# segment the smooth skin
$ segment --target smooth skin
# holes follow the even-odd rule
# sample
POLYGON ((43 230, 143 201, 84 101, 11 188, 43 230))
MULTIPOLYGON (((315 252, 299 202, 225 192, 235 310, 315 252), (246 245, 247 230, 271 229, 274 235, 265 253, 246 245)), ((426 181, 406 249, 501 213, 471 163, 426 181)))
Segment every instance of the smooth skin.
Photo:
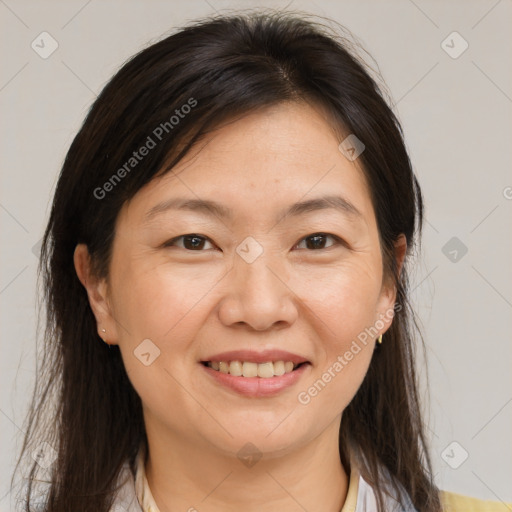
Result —
MULTIPOLYGON (((146 470, 149 486, 161 512, 194 510, 259 512, 308 510, 339 511, 345 501, 349 477, 338 456, 338 435, 342 413, 357 391, 367 371, 378 335, 388 330, 397 291, 384 276, 377 225, 365 177, 357 162, 348 160, 338 148, 340 141, 322 108, 305 103, 283 103, 225 124, 205 137, 172 171, 151 181, 123 206, 117 221, 108 279, 102 281, 91 274, 87 246, 78 244, 74 257, 76 272, 87 291, 101 338, 118 345, 130 380, 142 400, 149 447, 146 470), (199 362, 223 351, 242 349, 262 351, 273 347, 304 356, 311 364, 297 383, 273 397, 258 398, 243 396, 215 382, 199 362), (384 326, 306 406, 297 400, 351 345, 360 333, 383 318, 384 326), (360 217, 331 207, 281 218, 280 213, 297 202, 333 195, 345 197, 360 213, 360 217), (166 209, 147 217, 147 213, 159 203, 177 198, 212 200, 232 210, 232 218, 201 211, 166 209), (263 248, 263 253, 249 264, 235 249, 249 236, 263 248), (133 351, 149 338, 161 354, 147 367, 133 351), (250 441, 263 456, 254 466, 247 467, 236 453, 250 441), (204 238, 182 237, 193 234, 204 238)), ((402 234, 396 245, 396 259, 401 268, 407 244, 402 234)))

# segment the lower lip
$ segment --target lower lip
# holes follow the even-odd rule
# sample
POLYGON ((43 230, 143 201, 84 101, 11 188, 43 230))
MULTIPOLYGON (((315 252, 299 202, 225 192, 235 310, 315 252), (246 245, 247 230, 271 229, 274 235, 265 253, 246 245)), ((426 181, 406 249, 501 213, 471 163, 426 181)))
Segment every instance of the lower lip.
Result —
POLYGON ((270 378, 250 377, 240 377, 220 372, 202 364, 201 365, 208 374, 218 382, 244 396, 257 397, 268 397, 273 396, 294 385, 309 367, 310 363, 305 363, 295 370, 280 376, 275 376, 270 378))

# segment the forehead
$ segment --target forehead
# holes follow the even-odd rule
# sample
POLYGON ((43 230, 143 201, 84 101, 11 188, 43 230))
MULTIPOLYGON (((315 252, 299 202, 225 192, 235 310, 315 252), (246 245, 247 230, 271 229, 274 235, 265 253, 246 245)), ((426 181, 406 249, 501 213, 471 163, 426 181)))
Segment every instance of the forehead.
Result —
POLYGON ((137 210, 138 216, 147 217, 148 212, 164 202, 172 202, 173 198, 213 201, 224 204, 237 215, 252 217, 255 212, 270 211, 274 206, 280 210, 286 205, 326 195, 341 195, 353 204, 364 216, 371 215, 372 208, 365 176, 357 161, 349 161, 339 149, 340 138, 323 110, 304 103, 287 103, 270 107, 228 122, 213 130, 197 143, 173 169, 152 181, 131 200, 130 209, 137 210))

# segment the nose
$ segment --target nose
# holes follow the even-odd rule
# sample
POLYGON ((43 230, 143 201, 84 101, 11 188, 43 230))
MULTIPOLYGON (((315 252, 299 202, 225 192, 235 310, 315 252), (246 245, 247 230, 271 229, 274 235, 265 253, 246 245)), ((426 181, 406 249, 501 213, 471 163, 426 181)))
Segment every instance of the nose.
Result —
POLYGON ((225 293, 221 301, 218 312, 221 322, 227 326, 245 325, 257 331, 263 331, 275 328, 284 328, 293 324, 298 317, 297 298, 287 281, 289 280, 282 266, 276 263, 275 259, 267 258, 264 252, 255 262, 248 263, 241 258, 236 257, 233 267, 225 279, 225 293))

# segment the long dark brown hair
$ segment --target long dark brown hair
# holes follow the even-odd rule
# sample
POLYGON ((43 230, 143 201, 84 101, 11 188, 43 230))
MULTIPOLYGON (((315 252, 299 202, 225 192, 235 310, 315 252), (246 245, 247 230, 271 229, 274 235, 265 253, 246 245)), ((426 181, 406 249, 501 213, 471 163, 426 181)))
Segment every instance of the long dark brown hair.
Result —
POLYGON ((385 275, 396 284, 398 309, 382 345, 375 351, 364 382, 342 416, 339 447, 341 462, 349 469, 349 446, 358 452, 364 478, 375 488, 381 512, 385 492, 405 490, 418 511, 440 511, 438 491, 434 483, 420 407, 415 369, 415 347, 423 344, 408 299, 408 258, 419 246, 423 217, 422 195, 406 150, 402 130, 376 73, 362 59, 359 47, 347 30, 326 20, 300 13, 261 11, 217 16, 195 22, 138 53, 123 65, 98 96, 68 151, 57 184, 49 220, 42 243, 39 266, 46 317, 43 346, 39 348, 34 392, 26 423, 26 432, 17 468, 24 457, 42 448, 44 461, 56 458, 41 477, 41 465, 29 458, 30 470, 22 495, 23 511, 31 510, 37 481, 47 480, 44 512, 106 512, 113 502, 117 477, 124 462, 132 464, 141 443, 147 443, 140 400, 127 375, 117 346, 110 348, 99 339, 86 292, 76 274, 72 256, 78 243, 87 243, 97 277, 107 277, 117 215, 122 205, 158 174, 170 170, 200 138, 221 123, 285 101, 309 101, 323 106, 332 117, 332 123, 345 133, 355 134, 366 146, 359 158, 368 182, 379 231, 385 275), (402 232, 408 241, 406 262, 400 274, 392 248, 402 232), (136 165, 125 166, 151 135, 156 144, 136 165))

